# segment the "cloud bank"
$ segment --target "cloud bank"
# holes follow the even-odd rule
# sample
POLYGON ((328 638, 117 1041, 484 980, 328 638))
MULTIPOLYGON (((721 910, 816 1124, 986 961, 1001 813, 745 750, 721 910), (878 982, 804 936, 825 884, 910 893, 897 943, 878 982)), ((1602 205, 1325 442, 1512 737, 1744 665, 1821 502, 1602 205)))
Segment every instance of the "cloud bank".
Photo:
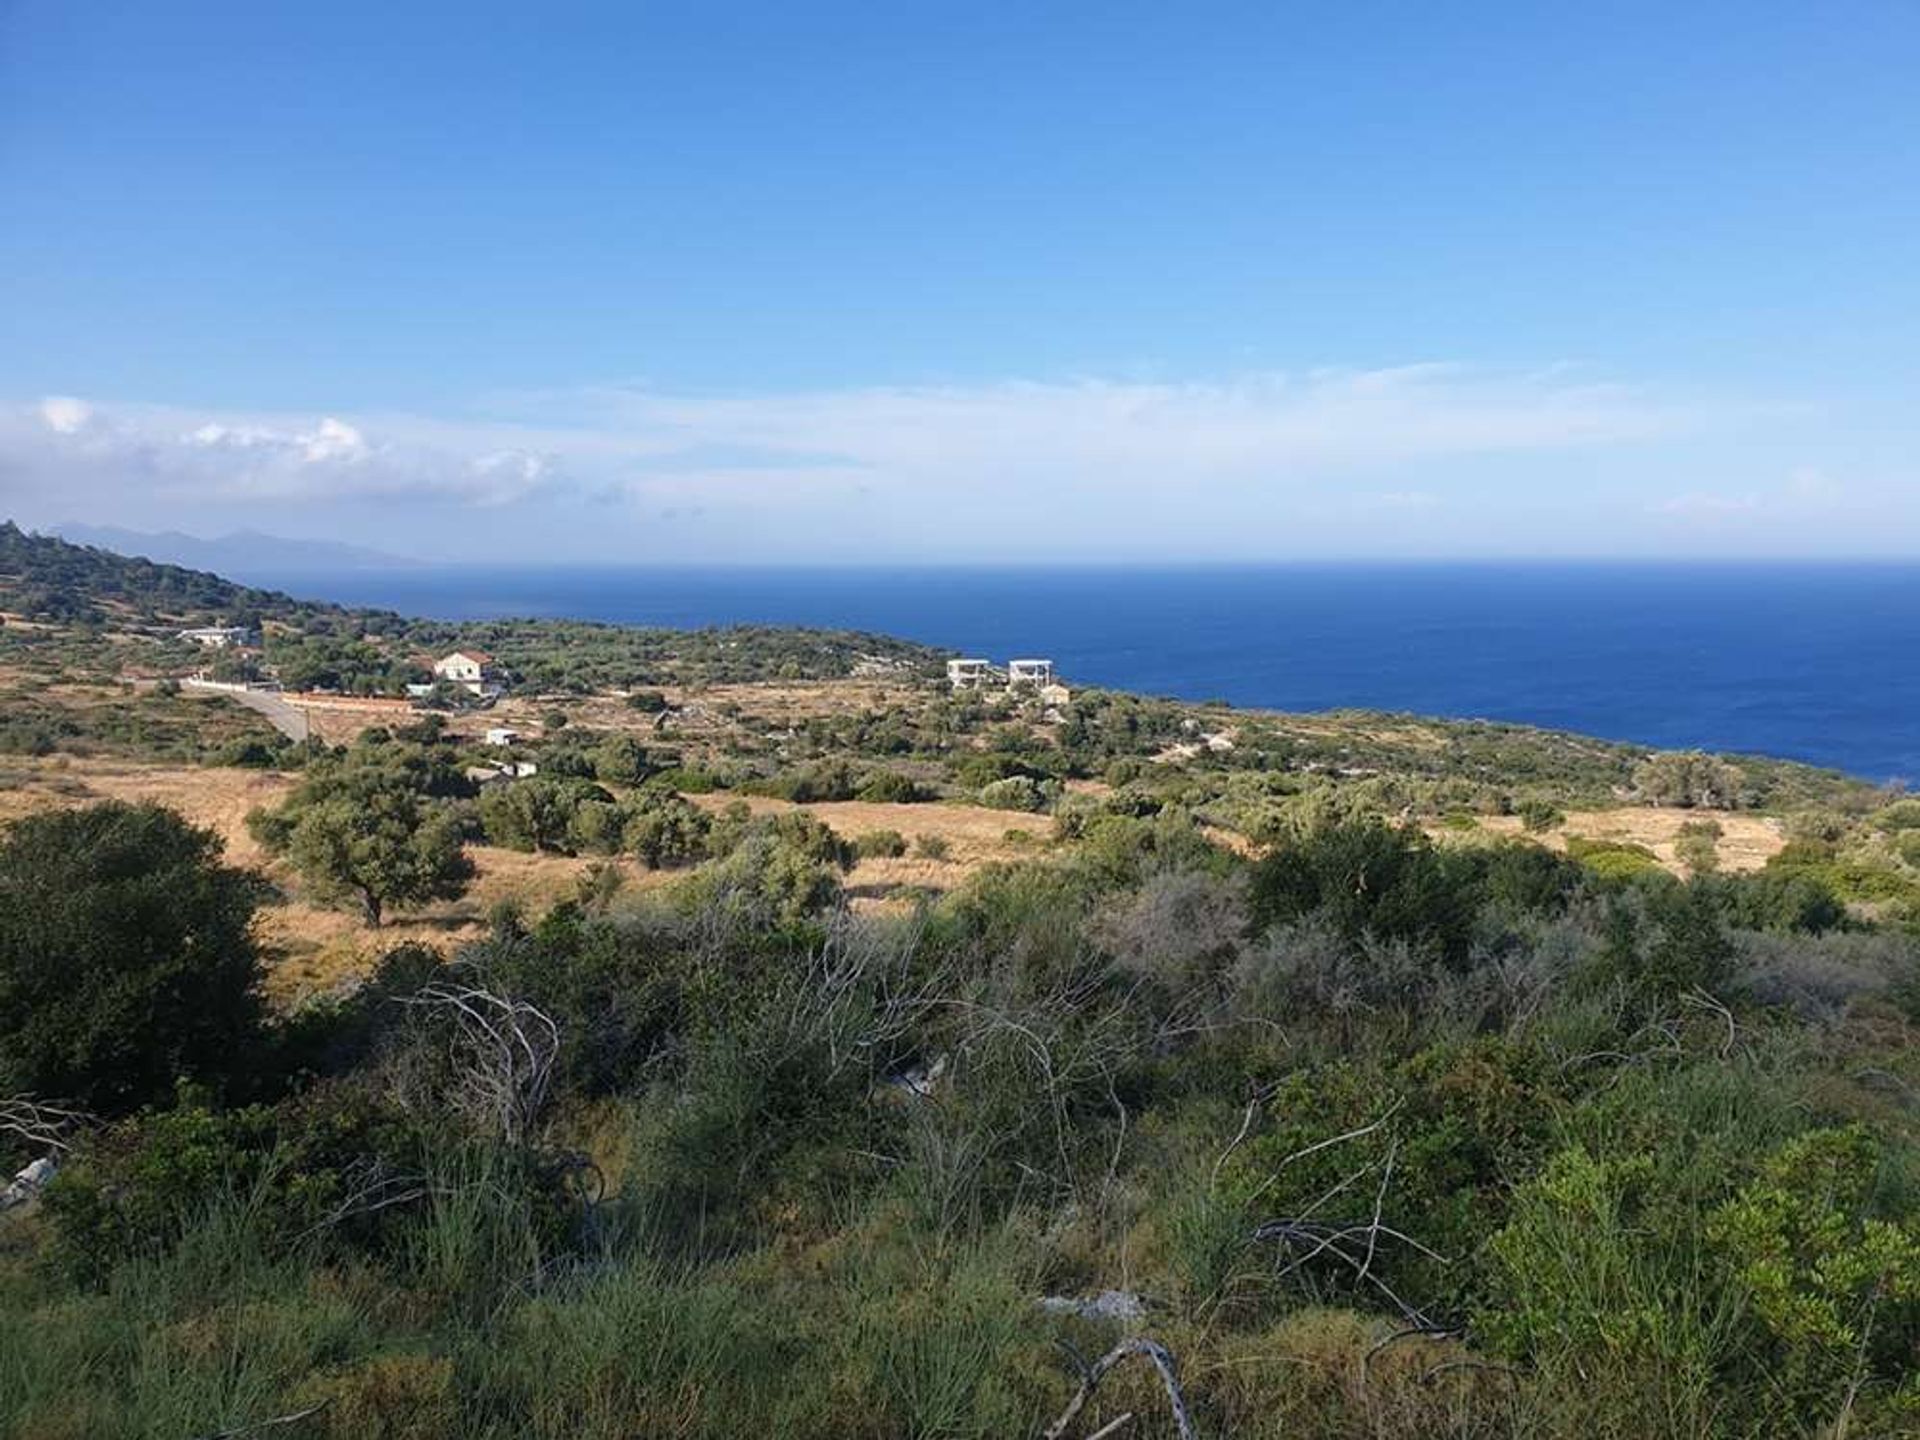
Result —
POLYGON ((502 505, 529 498, 554 482, 552 457, 516 448, 443 447, 415 442, 403 425, 380 437, 337 417, 209 417, 151 406, 100 406, 72 396, 51 396, 0 423, 0 474, 31 492, 34 487, 111 502, 149 496, 175 503, 324 502, 370 498, 424 498, 479 505, 502 505))
MULTIPOLYGON (((429 526, 465 558, 501 558, 532 543, 561 550, 551 558, 825 559, 1024 558, 1031 553, 1238 558, 1285 553, 1366 553, 1369 538, 1481 537, 1480 553, 1518 547, 1496 544, 1504 517, 1524 521, 1556 474, 1596 475, 1594 458, 1643 455, 1716 424, 1715 408, 1557 368, 1525 373, 1428 363, 1372 370, 1333 369, 1179 382, 1087 378, 704 396, 627 383, 494 397, 480 419, 407 414, 244 414, 50 396, 0 410, 0 503, 43 521, 73 517, 78 506, 122 524, 216 513, 235 523, 325 530, 334 539, 377 540, 379 517, 429 526)), ((1610 497, 1622 513, 1676 520, 1715 510, 1705 491, 1686 490, 1676 502, 1631 492, 1610 497)), ((1557 504, 1573 515, 1609 497, 1560 482, 1557 504)))

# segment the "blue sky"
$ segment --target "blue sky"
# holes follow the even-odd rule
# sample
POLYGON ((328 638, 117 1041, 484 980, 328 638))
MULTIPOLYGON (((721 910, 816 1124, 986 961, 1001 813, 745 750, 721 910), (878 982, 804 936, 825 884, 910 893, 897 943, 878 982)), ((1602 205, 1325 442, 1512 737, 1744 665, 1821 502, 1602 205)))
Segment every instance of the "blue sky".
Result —
POLYGON ((1920 555, 1920 9, 1909 3, 1519 6, 1315 5, 138 5, 0 2, 0 510, 33 525, 76 519, 211 534, 244 526, 453 559, 811 560, 1276 559, 1349 555, 1920 555))

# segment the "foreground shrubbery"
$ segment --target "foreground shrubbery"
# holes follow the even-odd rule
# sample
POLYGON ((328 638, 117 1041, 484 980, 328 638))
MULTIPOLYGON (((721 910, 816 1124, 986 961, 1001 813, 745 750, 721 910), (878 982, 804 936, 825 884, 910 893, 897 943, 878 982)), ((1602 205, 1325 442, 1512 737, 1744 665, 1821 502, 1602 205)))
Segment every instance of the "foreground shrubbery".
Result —
MULTIPOLYGON (((500 920, 451 966, 403 949, 362 992, 270 1026, 249 1011, 237 1044, 256 1059, 250 1094, 99 1085, 109 1111, 34 1213, 0 1222, 0 1426, 23 1436, 209 1434, 293 1415, 276 1433, 313 1436, 1038 1435, 1080 1383, 1060 1343, 1091 1356, 1138 1332, 1169 1348, 1204 1436, 1899 1436, 1920 1425, 1920 1147, 1914 1134, 1920 958, 1912 939, 1848 919, 1811 877, 1605 873, 1526 845, 1443 848, 1373 821, 1299 825, 1253 864, 1211 847, 1184 813, 1079 815, 1059 856, 985 871, 945 902, 892 919, 852 919, 836 907, 848 844, 803 815, 720 821, 711 861, 668 890, 500 920), (1114 1288, 1145 1297, 1136 1320, 1084 1319, 1037 1303, 1114 1288)), ((1125 1364, 1102 1383, 1071 1435, 1137 1413, 1136 1434, 1171 1433, 1154 1371, 1125 1364)), ((211 853, 166 854, 185 895, 222 873, 211 853)), ((65 1022, 16 999, 13 1034, 65 1022)))

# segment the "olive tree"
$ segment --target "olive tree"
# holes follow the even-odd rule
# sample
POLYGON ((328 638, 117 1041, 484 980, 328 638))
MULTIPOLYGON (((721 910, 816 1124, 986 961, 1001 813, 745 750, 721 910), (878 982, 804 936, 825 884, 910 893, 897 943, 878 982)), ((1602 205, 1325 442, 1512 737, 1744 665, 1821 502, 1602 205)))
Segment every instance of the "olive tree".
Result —
POLYGON ((403 784, 388 783, 325 799, 304 808, 292 827, 287 846, 288 859, 316 899, 324 903, 357 903, 369 927, 379 927, 389 907, 415 905, 462 896, 474 870, 464 851, 458 820, 448 808, 431 803, 403 784))

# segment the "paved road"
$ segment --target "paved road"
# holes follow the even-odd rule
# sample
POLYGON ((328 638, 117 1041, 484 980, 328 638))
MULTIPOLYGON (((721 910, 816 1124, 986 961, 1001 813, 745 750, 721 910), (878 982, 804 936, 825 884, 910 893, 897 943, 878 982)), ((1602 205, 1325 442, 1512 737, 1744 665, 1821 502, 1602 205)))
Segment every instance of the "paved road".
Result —
POLYGON ((309 719, 303 710, 291 704, 273 692, 233 688, 221 683, 189 679, 181 682, 183 688, 209 694, 220 694, 260 714, 291 740, 303 743, 310 737, 309 719))

